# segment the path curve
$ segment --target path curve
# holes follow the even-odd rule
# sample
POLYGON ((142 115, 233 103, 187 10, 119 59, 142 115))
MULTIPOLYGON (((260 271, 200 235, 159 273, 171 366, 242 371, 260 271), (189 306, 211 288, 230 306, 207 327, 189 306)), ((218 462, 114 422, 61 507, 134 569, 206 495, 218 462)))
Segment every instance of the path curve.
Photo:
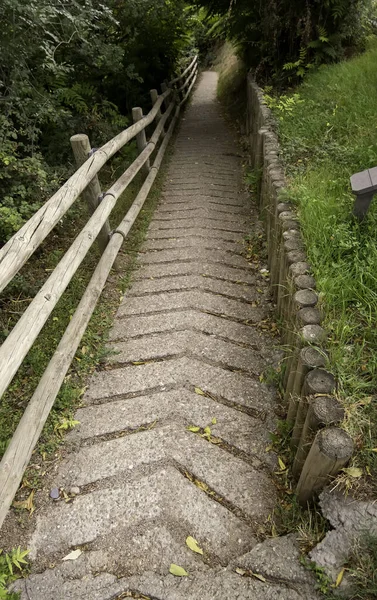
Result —
POLYGON ((260 225, 242 182, 241 155, 233 134, 225 122, 216 99, 217 73, 205 72, 181 123, 160 204, 152 220, 131 286, 120 307, 111 334, 109 364, 92 377, 81 408, 76 416, 81 425, 66 438, 72 448, 56 472, 53 483, 75 497, 72 502, 50 500, 36 518, 36 527, 29 544, 37 573, 16 584, 24 600, 113 600, 128 597, 146 597, 170 600, 313 598, 306 573, 299 567, 293 538, 258 544, 258 536, 277 499, 272 476, 276 458, 266 451, 269 430, 274 426, 274 393, 259 379, 274 355, 273 340, 267 332, 270 309, 267 284, 259 270, 265 265, 245 259, 245 236, 258 240, 260 225), (168 573, 171 562, 186 568, 190 577, 179 579, 168 573), (236 566, 265 574, 266 582, 235 573, 236 566), (186 537, 194 536, 205 555, 194 554, 186 545, 186 537), (62 558, 77 547, 84 552, 77 560, 63 562, 62 558))

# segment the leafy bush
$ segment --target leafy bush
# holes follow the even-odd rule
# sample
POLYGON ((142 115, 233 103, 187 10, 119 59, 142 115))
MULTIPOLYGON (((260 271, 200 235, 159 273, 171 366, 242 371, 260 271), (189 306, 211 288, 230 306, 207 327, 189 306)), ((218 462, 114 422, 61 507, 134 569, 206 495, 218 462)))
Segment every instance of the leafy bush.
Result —
POLYGON ((359 48, 363 46, 370 5, 370 0, 308 0, 304 3, 300 0, 267 0, 263 2, 256 0, 196 0, 197 4, 206 8, 212 19, 216 14, 218 18, 212 29, 214 35, 227 36, 236 44, 248 65, 254 68, 258 78, 271 80, 276 88, 290 81, 302 77, 314 66, 343 58, 350 48, 359 48))
POLYGON ((129 124, 129 113, 132 106, 141 104, 150 109, 149 89, 156 87, 172 72, 178 59, 194 42, 190 28, 193 17, 183 1, 153 0, 72 0, 68 3, 57 0, 4 0, 0 4, 0 16, 3 26, 0 41, 0 173, 0 243, 5 242, 43 203, 71 172, 72 160, 69 138, 74 133, 83 132, 89 135, 93 146, 101 145, 129 124))

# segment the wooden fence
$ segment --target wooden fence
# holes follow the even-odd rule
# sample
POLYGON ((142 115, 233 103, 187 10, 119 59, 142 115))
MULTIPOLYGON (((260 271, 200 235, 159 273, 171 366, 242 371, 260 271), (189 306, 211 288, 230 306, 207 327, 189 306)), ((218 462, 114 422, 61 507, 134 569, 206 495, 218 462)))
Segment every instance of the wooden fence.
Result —
POLYGON ((318 296, 315 290, 316 286, 306 254, 298 216, 293 203, 289 201, 287 193, 281 201, 281 193, 285 186, 284 168, 279 156, 280 149, 270 112, 264 101, 263 94, 249 73, 247 82, 248 102, 247 127, 250 147, 251 165, 260 176, 258 191, 261 212, 266 228, 271 290, 277 305, 277 314, 282 324, 283 342, 286 350, 285 375, 282 384, 283 403, 287 414, 287 421, 292 428, 291 447, 294 456, 292 474, 297 483, 296 491, 299 502, 304 505, 336 476, 352 457, 354 446, 353 441, 346 431, 340 427, 344 417, 344 410, 336 396, 336 380, 332 374, 326 350, 326 332, 321 326, 322 315, 318 305, 318 296))
POLYGON ((166 149, 178 119, 181 108, 188 98, 198 75, 198 59, 196 55, 180 75, 168 83, 161 84, 162 93, 151 90, 152 109, 145 117, 140 108, 133 109, 134 124, 123 131, 96 151, 91 151, 87 135, 72 136, 71 142, 78 169, 67 181, 7 243, 0 251, 0 292, 4 289, 81 194, 89 204, 92 214, 87 223, 37 294, 0 348, 0 397, 4 394, 20 366, 93 243, 97 238, 102 255, 82 298, 23 415, 0 463, 0 529, 16 493, 39 437, 82 338, 120 248, 136 219, 147 197, 159 170, 166 149), (136 137, 139 152, 138 157, 105 193, 101 193, 97 174, 110 158, 128 142, 136 137), (131 207, 116 229, 110 233, 108 218, 118 199, 140 170, 145 173, 146 178, 131 207), (147 142, 145 129, 156 121, 156 128, 147 142), (149 164, 154 154, 153 165, 149 164))

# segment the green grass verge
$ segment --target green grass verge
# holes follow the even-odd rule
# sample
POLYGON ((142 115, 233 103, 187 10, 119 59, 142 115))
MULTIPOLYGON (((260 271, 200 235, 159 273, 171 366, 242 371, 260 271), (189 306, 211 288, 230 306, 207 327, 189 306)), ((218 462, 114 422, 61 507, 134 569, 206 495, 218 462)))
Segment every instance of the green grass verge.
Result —
MULTIPOLYGON (((363 470, 363 489, 369 488, 374 494, 377 490, 377 404, 375 395, 377 386, 377 204, 375 199, 364 223, 358 223, 352 215, 353 197, 350 191, 349 177, 354 173, 377 165, 377 42, 374 38, 366 53, 346 62, 321 68, 307 77, 304 83, 292 92, 279 98, 267 96, 267 100, 277 119, 282 152, 288 178, 288 195, 297 205, 309 259, 312 265, 325 315, 324 326, 329 333, 330 359, 339 383, 338 394, 346 409, 344 426, 354 439, 357 452, 353 462, 363 470)), ((343 483, 357 487, 359 479, 351 481, 344 476, 343 483)))

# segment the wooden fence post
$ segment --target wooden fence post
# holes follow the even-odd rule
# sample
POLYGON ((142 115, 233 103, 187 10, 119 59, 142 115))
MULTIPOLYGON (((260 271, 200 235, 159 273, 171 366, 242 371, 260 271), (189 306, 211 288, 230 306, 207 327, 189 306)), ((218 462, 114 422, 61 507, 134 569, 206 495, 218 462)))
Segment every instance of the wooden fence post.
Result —
MULTIPOLYGON (((145 135, 145 129, 138 133, 136 137, 138 150, 139 150, 139 154, 144 150, 147 145, 146 134, 145 135)), ((138 107, 134 107, 132 111, 133 122, 136 123, 144 117, 143 113, 142 108, 138 107)), ((141 170, 144 175, 147 176, 150 170, 150 163, 149 158, 141 170)))
POLYGON ((298 479, 307 456, 315 436, 318 430, 331 425, 338 425, 344 418, 344 410, 338 401, 334 396, 323 395, 318 397, 308 397, 309 406, 305 422, 303 427, 301 436, 292 468, 292 474, 294 478, 298 479))
MULTIPOLYGON (((164 81, 161 85, 162 94, 163 93, 165 93, 167 91, 168 87, 167 83, 165 82, 164 81)), ((170 99, 166 98, 164 100, 164 107, 166 111, 169 105, 169 100, 170 99)))
MULTIPOLYGON (((154 106, 157 101, 159 96, 157 91, 156 89, 152 89, 151 91, 150 89, 150 95, 152 103, 152 106, 154 106)), ((157 124, 158 124, 162 117, 161 111, 159 109, 156 116, 156 120, 157 124)), ((165 131, 164 127, 161 134, 161 135, 162 140, 165 136, 165 131)))
POLYGON ((296 490, 299 503, 303 506, 313 497, 314 493, 323 489, 340 471, 348 462, 352 455, 354 446, 352 440, 346 431, 336 427, 330 427, 325 429, 320 430, 317 434, 306 459, 296 490))
MULTIPOLYGON (((91 151, 91 148, 88 136, 85 134, 77 134, 70 138, 71 145, 77 166, 80 167, 88 158, 91 151)), ((98 177, 96 174, 83 191, 82 195, 89 207, 91 214, 96 210, 101 200, 101 189, 98 177)), ((98 246, 102 254, 108 243, 110 232, 110 225, 107 219, 99 234, 97 240, 98 246)))

